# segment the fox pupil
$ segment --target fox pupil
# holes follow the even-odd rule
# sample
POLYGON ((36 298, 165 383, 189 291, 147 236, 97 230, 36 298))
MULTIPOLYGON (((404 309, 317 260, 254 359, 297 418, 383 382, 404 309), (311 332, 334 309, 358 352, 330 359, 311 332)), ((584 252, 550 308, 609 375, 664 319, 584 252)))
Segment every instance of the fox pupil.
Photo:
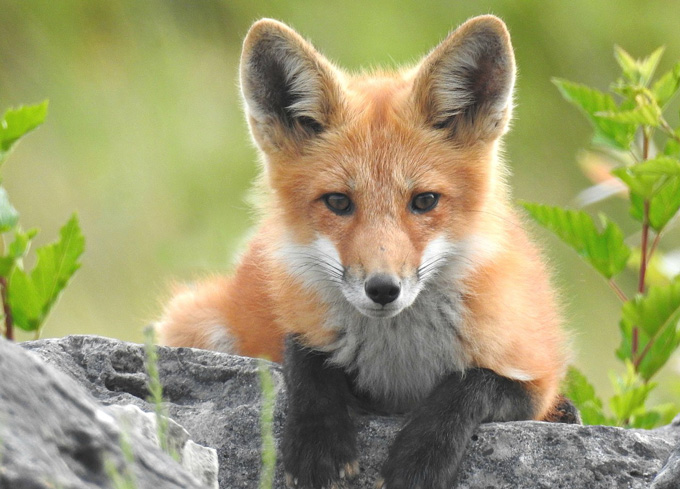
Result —
POLYGON ((427 192, 416 195, 411 202, 411 210, 416 213, 423 213, 431 210, 437 205, 439 198, 439 194, 431 192, 427 192))
POLYGON ((346 215, 351 213, 353 209, 352 202, 348 196, 344 194, 338 193, 330 193, 322 196, 322 198, 328 208, 335 213, 339 215, 346 215))

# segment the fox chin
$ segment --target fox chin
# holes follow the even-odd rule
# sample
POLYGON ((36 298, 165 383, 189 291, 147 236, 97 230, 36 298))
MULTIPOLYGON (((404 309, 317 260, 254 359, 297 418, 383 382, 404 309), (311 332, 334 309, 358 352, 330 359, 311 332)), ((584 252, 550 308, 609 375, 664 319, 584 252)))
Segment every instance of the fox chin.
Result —
POLYGON ((560 420, 558 413, 575 410, 558 392, 568 359, 567 338, 563 331, 557 299, 539 249, 533 244, 511 202, 501 144, 512 116, 515 63, 509 33, 501 19, 488 15, 467 20, 414 66, 397 71, 351 75, 337 68, 289 26, 267 18, 254 23, 244 41, 240 69, 240 81, 248 125, 262 158, 263 169, 258 202, 262 217, 256 232, 231 276, 217 276, 177 290, 156 325, 161 344, 204 348, 283 362, 289 402, 281 447, 288 485, 302 488, 341 487, 359 471, 354 412, 408 413, 408 419, 391 446, 378 483, 382 488, 450 488, 473 431, 483 422, 521 420, 560 420))

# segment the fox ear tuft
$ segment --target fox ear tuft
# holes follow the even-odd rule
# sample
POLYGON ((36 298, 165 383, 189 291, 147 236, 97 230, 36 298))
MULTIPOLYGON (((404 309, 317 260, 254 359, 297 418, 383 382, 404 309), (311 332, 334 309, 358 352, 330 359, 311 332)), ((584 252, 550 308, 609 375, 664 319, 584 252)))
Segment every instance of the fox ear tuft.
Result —
POLYGON ((423 113, 426 123, 438 129, 449 131, 452 137, 462 141, 495 139, 503 134, 507 128, 512 109, 512 95, 515 78, 515 63, 509 34, 504 23, 496 17, 488 15, 474 18, 465 23, 452 33, 422 61, 417 70, 414 81, 414 101, 423 113))
POLYGON ((240 71, 240 80, 248 119, 254 138, 263 150, 281 149, 300 144, 325 130, 331 123, 340 99, 338 76, 333 66, 306 41, 286 25, 274 20, 264 19, 255 23, 248 33, 244 42, 240 71))

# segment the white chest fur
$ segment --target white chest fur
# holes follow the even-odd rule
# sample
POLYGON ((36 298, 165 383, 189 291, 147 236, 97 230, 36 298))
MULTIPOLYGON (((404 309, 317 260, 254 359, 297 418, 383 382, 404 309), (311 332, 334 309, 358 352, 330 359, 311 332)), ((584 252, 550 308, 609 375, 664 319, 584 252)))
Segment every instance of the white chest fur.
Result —
POLYGON ((424 290, 413 304, 397 316, 390 318, 371 318, 361 315, 350 305, 335 305, 328 326, 340 331, 339 340, 328 348, 333 363, 344 368, 356 377, 356 387, 395 410, 407 410, 430 393, 437 382, 447 373, 465 368, 470 363, 459 337, 462 306, 461 300, 458 296, 451 297, 435 290, 424 290))

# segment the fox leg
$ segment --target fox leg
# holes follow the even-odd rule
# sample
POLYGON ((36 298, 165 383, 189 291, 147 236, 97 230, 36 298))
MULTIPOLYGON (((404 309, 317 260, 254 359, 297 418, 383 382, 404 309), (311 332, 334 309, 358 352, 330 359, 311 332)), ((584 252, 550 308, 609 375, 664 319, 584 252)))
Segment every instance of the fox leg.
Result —
POLYGON ((464 371, 452 373, 437 386, 420 407, 415 410, 407 423, 399 433, 389 451, 388 458, 382 469, 383 481, 378 485, 387 489, 443 489, 451 487, 457 473, 460 462, 473 433, 480 424, 486 422, 534 419, 535 410, 530 392, 523 383, 503 377, 488 369, 475 368, 464 371))
POLYGON ((355 428, 349 412, 350 392, 344 372, 340 369, 327 364, 328 355, 306 348, 299 344, 294 337, 286 339, 285 376, 288 394, 288 407, 283 436, 282 449, 287 484, 291 487, 310 488, 316 489, 321 488, 341 487, 344 479, 350 478, 358 473, 358 466, 355 428))

